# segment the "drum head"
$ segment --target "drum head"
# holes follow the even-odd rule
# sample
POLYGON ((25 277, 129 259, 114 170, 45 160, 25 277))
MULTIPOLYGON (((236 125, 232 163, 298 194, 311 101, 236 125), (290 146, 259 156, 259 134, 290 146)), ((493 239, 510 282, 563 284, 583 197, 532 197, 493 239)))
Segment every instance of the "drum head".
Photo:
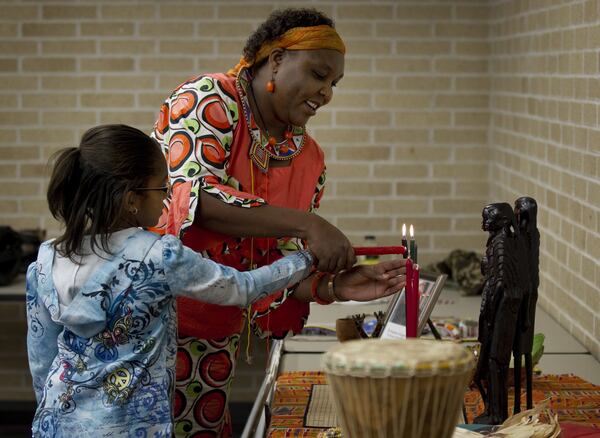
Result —
POLYGON ((471 369, 474 365, 472 353, 462 346, 452 342, 434 341, 417 339, 391 340, 370 339, 345 342, 330 349, 324 356, 322 365, 325 372, 336 375, 345 376, 381 378, 388 377, 405 377, 461 374, 471 369))

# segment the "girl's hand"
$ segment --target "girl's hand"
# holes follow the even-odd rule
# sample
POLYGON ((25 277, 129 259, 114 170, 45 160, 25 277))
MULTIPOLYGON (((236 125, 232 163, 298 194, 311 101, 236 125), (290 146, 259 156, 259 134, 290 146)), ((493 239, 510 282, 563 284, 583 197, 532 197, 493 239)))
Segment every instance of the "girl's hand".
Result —
POLYGON ((342 272, 337 275, 334 281, 334 291, 337 298, 345 300, 369 301, 390 295, 401 290, 406 285, 406 259, 401 258, 383 262, 373 265, 358 265, 347 271, 342 272))
POLYGON ((356 258, 351 243, 348 239, 341 231, 321 217, 311 213, 305 237, 308 244, 308 248, 317 260, 316 265, 319 271, 333 273, 337 273, 344 269, 350 269, 356 262, 356 258))

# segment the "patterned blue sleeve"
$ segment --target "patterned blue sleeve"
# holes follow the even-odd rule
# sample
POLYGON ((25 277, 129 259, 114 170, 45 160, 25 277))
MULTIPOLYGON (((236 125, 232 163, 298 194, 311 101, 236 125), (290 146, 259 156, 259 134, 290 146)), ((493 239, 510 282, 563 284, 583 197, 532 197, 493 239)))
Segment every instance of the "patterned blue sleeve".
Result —
POLYGON ((34 261, 28 268, 26 279, 26 304, 28 329, 27 336, 27 344, 29 364, 36 400, 40 402, 47 377, 51 366, 58 353, 58 347, 57 340, 62 327, 53 321, 48 310, 37 293, 38 279, 37 265, 34 261))
POLYGON ((165 275, 171 292, 175 295, 186 296, 209 303, 221 305, 233 305, 244 307, 262 298, 299 282, 310 274, 313 261, 311 254, 307 251, 298 251, 271 264, 251 271, 241 272, 233 268, 222 265, 201 256, 192 250, 186 247, 176 238, 172 236, 165 236, 161 239, 163 243, 163 258, 165 275))

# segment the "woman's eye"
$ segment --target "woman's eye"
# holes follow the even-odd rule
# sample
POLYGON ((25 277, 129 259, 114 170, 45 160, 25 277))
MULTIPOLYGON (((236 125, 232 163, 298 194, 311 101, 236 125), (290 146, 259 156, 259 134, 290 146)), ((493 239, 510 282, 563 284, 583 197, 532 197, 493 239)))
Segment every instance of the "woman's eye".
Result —
POLYGON ((316 71, 313 71, 314 76, 319 79, 321 80, 325 79, 326 75, 320 73, 316 71))

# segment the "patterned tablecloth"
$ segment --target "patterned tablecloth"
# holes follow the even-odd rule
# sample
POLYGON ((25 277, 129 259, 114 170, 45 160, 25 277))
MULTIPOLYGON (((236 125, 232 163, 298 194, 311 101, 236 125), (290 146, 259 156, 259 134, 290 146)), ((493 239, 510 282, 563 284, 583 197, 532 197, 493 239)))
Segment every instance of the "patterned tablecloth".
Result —
MULTIPOLYGON (((326 397, 323 385, 326 385, 325 375, 321 372, 291 372, 282 374, 278 379, 272 406, 272 416, 267 438, 300 437, 316 437, 328 427, 316 427, 336 420, 329 402, 322 402, 326 397)), ((592 384, 574 375, 544 375, 534 377, 533 388, 534 404, 551 397, 551 407, 558 415, 559 422, 576 422, 600 429, 600 387, 592 384)), ((465 403, 469 422, 483 410, 483 404, 477 390, 466 392, 465 403)), ((512 389, 509 393, 509 403, 512 410, 512 389)), ((523 392, 522 406, 525 406, 525 396, 523 392)))

